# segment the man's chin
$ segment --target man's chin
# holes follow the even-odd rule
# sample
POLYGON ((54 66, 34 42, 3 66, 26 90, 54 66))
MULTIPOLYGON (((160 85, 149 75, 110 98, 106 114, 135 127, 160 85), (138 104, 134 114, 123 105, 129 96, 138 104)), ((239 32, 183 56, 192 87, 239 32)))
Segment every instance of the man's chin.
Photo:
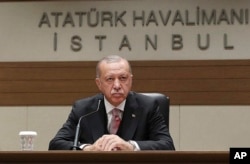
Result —
POLYGON ((114 94, 116 95, 112 95, 112 101, 117 104, 119 104, 125 99, 123 94, 114 94))

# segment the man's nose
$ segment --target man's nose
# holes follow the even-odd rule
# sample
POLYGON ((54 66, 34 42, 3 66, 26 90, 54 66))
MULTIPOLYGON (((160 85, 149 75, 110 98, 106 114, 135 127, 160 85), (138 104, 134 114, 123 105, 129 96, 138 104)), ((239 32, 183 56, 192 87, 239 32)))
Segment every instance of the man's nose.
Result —
POLYGON ((120 88, 120 83, 119 79, 115 79, 114 84, 115 89, 116 88, 120 88))

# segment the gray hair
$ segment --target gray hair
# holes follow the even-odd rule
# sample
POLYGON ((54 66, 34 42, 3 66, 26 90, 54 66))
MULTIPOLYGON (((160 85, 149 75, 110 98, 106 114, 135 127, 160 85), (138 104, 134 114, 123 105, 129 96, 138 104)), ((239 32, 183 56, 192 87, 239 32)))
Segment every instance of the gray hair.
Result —
POLYGON ((129 67, 129 70, 132 75, 132 71, 131 66, 127 59, 124 58, 120 56, 116 55, 110 55, 108 56, 107 56, 103 58, 97 63, 96 70, 96 78, 99 78, 101 73, 100 66, 100 64, 103 62, 110 63, 121 62, 119 61, 124 60, 128 63, 129 67))

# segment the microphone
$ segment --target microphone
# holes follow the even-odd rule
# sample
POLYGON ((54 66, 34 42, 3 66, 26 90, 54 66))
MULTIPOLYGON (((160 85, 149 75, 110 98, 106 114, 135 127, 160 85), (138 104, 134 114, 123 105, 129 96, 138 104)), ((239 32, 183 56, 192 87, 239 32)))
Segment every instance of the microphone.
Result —
POLYGON ((81 120, 86 117, 95 113, 98 112, 101 101, 99 98, 98 103, 98 105, 96 110, 91 112, 84 115, 79 118, 78 123, 76 129, 76 131, 74 140, 73 149, 74 151, 77 150, 78 146, 77 145, 79 138, 80 124, 81 120))

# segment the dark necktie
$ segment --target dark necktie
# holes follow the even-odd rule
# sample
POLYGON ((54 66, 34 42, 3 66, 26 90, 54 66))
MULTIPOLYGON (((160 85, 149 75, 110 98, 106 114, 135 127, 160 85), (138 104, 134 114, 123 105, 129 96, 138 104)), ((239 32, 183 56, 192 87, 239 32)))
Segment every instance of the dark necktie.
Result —
POLYGON ((121 111, 119 109, 115 108, 112 110, 112 116, 109 130, 110 134, 116 134, 117 131, 119 127, 121 120, 120 116, 119 115, 121 111))

